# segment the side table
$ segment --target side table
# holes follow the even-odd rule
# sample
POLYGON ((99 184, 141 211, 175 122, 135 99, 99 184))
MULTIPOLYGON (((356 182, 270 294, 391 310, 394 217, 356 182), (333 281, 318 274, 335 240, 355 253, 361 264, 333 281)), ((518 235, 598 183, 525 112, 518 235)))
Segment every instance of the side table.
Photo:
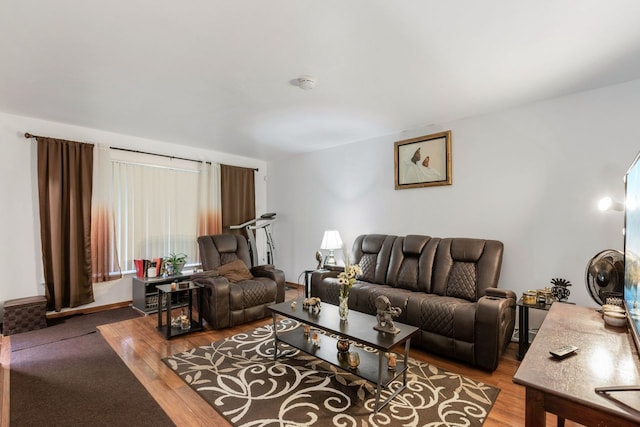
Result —
MULTIPOLYGON (((157 329, 165 335, 166 339, 192 332, 200 331, 203 329, 202 320, 202 299, 201 286, 190 281, 189 280, 188 287, 181 288, 177 286, 173 289, 171 284, 156 285, 158 296, 158 324, 157 329), (171 323, 172 303, 172 294, 183 292, 188 295, 188 301, 187 305, 188 309, 189 328, 173 327, 171 323), (196 294, 197 306, 197 320, 194 321, 193 312, 193 294, 194 290, 196 294), (163 325, 162 314, 164 298, 166 301, 166 325, 163 325)), ((179 305, 184 306, 184 304, 180 304, 179 298, 175 298, 179 305)))
POLYGON ((307 269, 309 270, 304 270, 304 276, 305 274, 304 283, 304 297, 308 299, 311 295, 310 296, 311 288, 311 277, 312 273, 316 271, 318 269, 307 269))
POLYGON ((522 360, 529 347, 529 308, 548 311, 553 304, 538 303, 534 304, 525 304, 520 298, 517 302, 519 313, 518 312, 519 320, 519 331, 517 360, 522 360))
POLYGON ((132 307, 146 315, 157 312, 159 307, 158 295, 156 287, 157 285, 168 284, 178 281, 185 281, 190 279, 192 273, 180 274, 165 277, 147 278, 132 277, 132 307))

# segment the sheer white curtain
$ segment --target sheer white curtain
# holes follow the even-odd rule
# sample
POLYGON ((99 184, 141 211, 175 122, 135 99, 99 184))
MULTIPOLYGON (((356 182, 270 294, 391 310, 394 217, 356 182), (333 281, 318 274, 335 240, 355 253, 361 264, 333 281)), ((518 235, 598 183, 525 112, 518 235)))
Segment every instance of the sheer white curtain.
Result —
POLYGON ((222 233, 221 202, 220 173, 220 164, 202 162, 199 169, 200 173, 198 204, 198 225, 197 236, 210 235, 222 233))
POLYGON ((95 144, 93 154, 94 161, 93 172, 93 185, 91 215, 91 240, 92 282, 100 282, 121 277, 121 273, 116 246, 113 203, 112 196, 112 179, 110 150, 108 146, 95 144))
POLYGON ((118 214, 116 222, 117 242, 124 270, 135 271, 133 259, 145 259, 166 258, 172 253, 183 253, 187 255, 187 264, 193 264, 198 258, 198 253, 196 239, 199 228, 199 211, 202 175, 199 163, 162 158, 155 156, 142 156, 127 153, 118 155, 126 158, 113 161, 114 200, 118 214))

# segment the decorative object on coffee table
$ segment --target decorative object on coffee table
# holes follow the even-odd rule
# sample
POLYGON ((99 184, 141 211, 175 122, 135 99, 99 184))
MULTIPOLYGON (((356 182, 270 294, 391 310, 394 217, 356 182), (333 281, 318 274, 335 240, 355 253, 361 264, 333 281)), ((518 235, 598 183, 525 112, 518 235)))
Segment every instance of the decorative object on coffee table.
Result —
POLYGON ((358 352, 353 351, 355 352, 349 352, 348 355, 348 364, 351 369, 355 369, 359 366, 360 362, 360 360, 358 352))
POLYGON ((400 330, 394 326, 393 317, 398 317, 402 312, 401 308, 397 307, 392 307, 390 302, 387 296, 381 295, 376 298, 375 303, 377 311, 377 324, 373 329, 383 332, 397 334, 400 330))
POLYGON ((320 311, 321 307, 321 302, 320 298, 316 297, 310 297, 312 298, 307 298, 303 300, 303 309, 305 310, 309 310, 310 313, 312 313, 316 314, 320 311))
POLYGON ((350 348, 350 343, 349 339, 343 338, 339 338, 337 341, 336 345, 339 352, 344 353, 344 352, 348 352, 350 348))
POLYGON ((349 308, 348 307, 348 296, 340 296, 339 299, 339 316, 342 321, 347 321, 348 319, 349 308))
POLYGON ((348 317, 348 298, 350 290, 355 282, 357 275, 362 274, 362 270, 358 264, 350 265, 348 255, 345 250, 344 254, 345 266, 344 271, 339 273, 337 279, 340 286, 339 305, 339 315, 341 320, 346 321, 348 317))

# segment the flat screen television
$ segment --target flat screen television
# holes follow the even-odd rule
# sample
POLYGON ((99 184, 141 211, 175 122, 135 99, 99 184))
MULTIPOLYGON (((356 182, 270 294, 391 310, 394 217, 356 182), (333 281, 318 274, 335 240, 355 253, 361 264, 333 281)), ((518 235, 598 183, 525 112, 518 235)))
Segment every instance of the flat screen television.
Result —
POLYGON ((640 159, 640 152, 636 157, 625 175, 625 230, 624 237, 624 299, 629 321, 629 326, 633 335, 636 347, 640 353, 640 305, 638 288, 640 285, 640 159))

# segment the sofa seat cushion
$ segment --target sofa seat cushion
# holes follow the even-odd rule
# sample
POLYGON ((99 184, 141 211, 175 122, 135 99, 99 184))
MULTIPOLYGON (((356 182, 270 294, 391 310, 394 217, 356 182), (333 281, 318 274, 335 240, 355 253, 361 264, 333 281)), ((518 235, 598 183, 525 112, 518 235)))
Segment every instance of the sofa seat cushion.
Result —
POLYGON ((409 323, 419 328, 424 331, 432 332, 441 336, 469 342, 474 342, 475 321, 477 304, 458 298, 421 293, 412 293, 407 304, 407 316, 409 323))
POLYGON ((230 310, 243 310, 250 307, 276 303, 276 299, 277 287, 276 283, 266 278, 257 277, 251 280, 246 280, 241 282, 229 284, 230 292, 229 306, 230 310))

